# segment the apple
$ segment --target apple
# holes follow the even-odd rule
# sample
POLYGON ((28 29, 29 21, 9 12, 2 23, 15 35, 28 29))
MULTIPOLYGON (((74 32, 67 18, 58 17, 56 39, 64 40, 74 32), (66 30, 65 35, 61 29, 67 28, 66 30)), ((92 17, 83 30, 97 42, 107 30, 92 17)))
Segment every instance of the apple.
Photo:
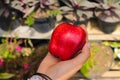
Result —
POLYGON ((67 60, 73 58, 77 53, 77 52, 81 50, 86 41, 86 35, 87 35, 84 29, 79 26, 74 25, 67 22, 64 22, 62 23, 58 25, 57 25, 52 34, 51 37, 48 47, 49 50, 52 55, 59 58, 61 60, 67 60))

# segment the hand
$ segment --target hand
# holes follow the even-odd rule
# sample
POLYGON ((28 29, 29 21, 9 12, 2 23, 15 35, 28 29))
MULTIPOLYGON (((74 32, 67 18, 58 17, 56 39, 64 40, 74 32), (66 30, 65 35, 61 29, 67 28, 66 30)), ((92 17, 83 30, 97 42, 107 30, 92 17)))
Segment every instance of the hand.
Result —
POLYGON ((39 67, 37 72, 42 73, 47 75, 54 80, 66 80, 73 76, 82 66, 86 61, 89 57, 90 56, 89 52, 90 50, 90 46, 88 45, 90 45, 87 41, 83 48, 81 53, 72 59, 64 61, 60 61, 58 58, 56 58, 49 53, 47 55, 43 60, 39 67))
POLYGON ((71 77, 79 70, 89 57, 90 55, 90 43, 88 42, 86 42, 81 52, 75 57, 69 60, 63 61, 62 61, 57 58, 53 56, 48 52, 47 56, 44 58, 37 71, 38 73, 42 73, 50 77, 51 78, 53 79, 51 80, 67 80, 71 77))

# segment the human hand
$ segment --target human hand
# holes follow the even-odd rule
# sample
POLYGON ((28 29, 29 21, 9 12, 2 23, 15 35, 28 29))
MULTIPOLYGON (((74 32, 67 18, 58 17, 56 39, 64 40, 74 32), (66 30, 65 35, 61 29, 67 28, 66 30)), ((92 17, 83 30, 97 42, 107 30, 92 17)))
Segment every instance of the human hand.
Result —
POLYGON ((53 79, 51 80, 66 80, 73 76, 82 66, 86 61, 89 57, 90 55, 90 43, 87 41, 84 46, 80 53, 81 54, 79 54, 75 57, 69 60, 63 61, 62 61, 57 58, 53 56, 48 52, 47 56, 44 58, 37 71, 38 73, 42 73, 50 77, 51 78, 53 79))

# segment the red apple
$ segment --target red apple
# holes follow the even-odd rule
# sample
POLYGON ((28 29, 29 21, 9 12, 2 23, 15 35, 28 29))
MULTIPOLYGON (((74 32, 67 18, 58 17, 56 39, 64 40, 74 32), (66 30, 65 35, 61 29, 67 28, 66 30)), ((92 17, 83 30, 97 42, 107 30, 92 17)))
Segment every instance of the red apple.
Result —
POLYGON ((59 24, 54 30, 52 34, 51 39, 49 45, 49 50, 51 54, 61 59, 62 60, 67 60, 72 58, 76 55, 78 51, 82 49, 83 46, 86 41, 86 33, 83 28, 82 28, 79 26, 74 25, 66 22, 59 24))

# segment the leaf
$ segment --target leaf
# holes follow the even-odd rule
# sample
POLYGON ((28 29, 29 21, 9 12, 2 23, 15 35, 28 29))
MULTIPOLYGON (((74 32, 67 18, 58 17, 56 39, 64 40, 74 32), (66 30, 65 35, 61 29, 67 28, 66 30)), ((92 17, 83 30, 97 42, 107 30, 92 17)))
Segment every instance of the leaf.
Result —
POLYGON ((77 10, 77 14, 80 18, 83 14, 84 13, 80 10, 77 10))
POLYGON ((87 61, 82 67, 80 70, 80 71, 85 77, 89 77, 89 71, 88 66, 89 68, 89 63, 87 61))
POLYGON ((6 44, 1 44, 0 47, 0 54, 2 57, 5 53, 7 49, 6 45, 7 46, 6 44))
POLYGON ((72 11, 73 9, 69 7, 65 6, 58 8, 63 11, 72 11))
POLYGON ((7 58, 8 58, 9 54, 9 51, 7 49, 4 54, 4 57, 7 58))
POLYGON ((19 11, 23 11, 25 9, 21 6, 23 6, 23 3, 19 1, 15 0, 11 2, 11 7, 19 10, 19 11))
POLYGON ((69 4, 69 0, 60 0, 68 6, 68 7, 72 7, 70 3, 69 4))
POLYGON ((60 10, 51 10, 50 13, 51 18, 52 17, 62 13, 60 10))
POLYGON ((34 13, 30 13, 32 14, 28 15, 25 21, 26 24, 30 26, 33 24, 34 24, 34 18, 33 17, 34 13))
POLYGON ((62 20, 63 19, 63 15, 59 14, 57 15, 56 16, 56 21, 58 22, 62 20))
POLYGON ((28 42, 31 47, 34 47, 32 42, 29 38, 28 41, 28 42))
POLYGON ((56 0, 48 0, 49 4, 49 5, 54 4, 58 1, 56 0))
POLYGON ((40 1, 38 0, 33 0, 35 1, 31 0, 23 0, 23 3, 27 4, 25 5, 33 6, 40 1))
POLYGON ((14 59, 15 57, 15 55, 11 54, 9 54, 8 57, 10 59, 14 59))
POLYGON ((0 79, 8 79, 13 77, 14 75, 15 77, 15 74, 9 73, 0 73, 0 79))
POLYGON ((76 21, 77 20, 74 14, 73 13, 69 13, 71 14, 64 15, 65 18, 71 21, 76 21))
POLYGON ((79 5, 85 7, 85 9, 88 8, 96 8, 94 7, 98 6, 98 4, 93 2, 90 2, 86 0, 82 1, 79 5))
POLYGON ((120 10, 120 1, 112 5, 114 8, 115 6, 115 8, 120 10))

